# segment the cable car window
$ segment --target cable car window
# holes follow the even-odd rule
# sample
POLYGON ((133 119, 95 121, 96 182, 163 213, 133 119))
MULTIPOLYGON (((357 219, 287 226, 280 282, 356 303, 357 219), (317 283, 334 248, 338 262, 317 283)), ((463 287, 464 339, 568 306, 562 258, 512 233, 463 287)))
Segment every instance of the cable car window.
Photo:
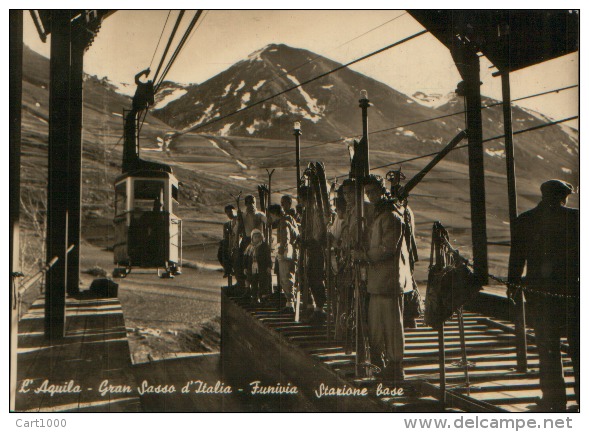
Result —
POLYGON ((150 180, 135 180, 134 185, 134 211, 152 211, 157 207, 161 210, 163 202, 163 189, 164 183, 160 181, 150 180), (159 204, 160 205, 156 207, 156 199, 159 204))
POLYGON ((126 212, 127 208, 127 196, 126 183, 125 182, 118 184, 115 188, 115 215, 120 215, 126 212))
POLYGON ((173 214, 177 214, 179 205, 178 200, 178 188, 176 185, 172 185, 172 212, 173 214))

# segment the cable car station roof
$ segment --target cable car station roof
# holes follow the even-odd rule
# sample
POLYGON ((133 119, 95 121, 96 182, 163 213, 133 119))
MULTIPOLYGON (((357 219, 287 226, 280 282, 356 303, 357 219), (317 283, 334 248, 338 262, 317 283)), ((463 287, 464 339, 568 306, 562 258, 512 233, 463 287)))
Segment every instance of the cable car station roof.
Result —
MULTIPOLYGON (((87 37, 87 46, 89 46, 100 28, 102 21, 110 15, 117 11, 115 10, 69 10, 71 25, 73 29, 83 30, 87 37)), ((39 36, 44 43, 47 37, 51 33, 52 15, 53 10, 31 10, 30 13, 38 32, 39 36)))
POLYGON ((412 16, 452 52, 461 44, 467 42, 474 44, 491 62, 500 72, 511 72, 577 51, 579 47, 579 15, 577 11, 559 10, 407 10, 412 16))

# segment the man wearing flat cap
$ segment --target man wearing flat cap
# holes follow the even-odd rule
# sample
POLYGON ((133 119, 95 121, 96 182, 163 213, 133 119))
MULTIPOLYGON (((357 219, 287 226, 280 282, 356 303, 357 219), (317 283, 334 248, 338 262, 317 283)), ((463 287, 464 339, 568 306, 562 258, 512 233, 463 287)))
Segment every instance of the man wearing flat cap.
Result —
POLYGON ((574 387, 576 399, 578 404, 580 387, 579 378, 580 354, 579 349, 579 298, 580 254, 579 210, 566 207, 568 197, 574 190, 569 183, 559 180, 548 180, 541 185, 542 200, 535 208, 521 214, 514 223, 508 277, 510 284, 508 296, 513 297, 519 286, 524 286, 525 297, 531 312, 538 350, 540 366, 539 370, 542 398, 538 404, 542 411, 557 412, 565 412, 567 403, 566 388, 562 365, 560 336, 567 335, 569 345, 568 353, 572 361, 575 382, 574 387), (522 278, 525 265, 526 275, 522 278))

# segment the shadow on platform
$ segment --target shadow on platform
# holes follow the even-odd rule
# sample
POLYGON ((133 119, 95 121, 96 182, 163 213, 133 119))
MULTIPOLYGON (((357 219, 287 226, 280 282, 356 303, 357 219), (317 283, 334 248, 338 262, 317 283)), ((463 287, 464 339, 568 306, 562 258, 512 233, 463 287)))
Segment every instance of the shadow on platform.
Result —
POLYGON ((122 308, 117 298, 100 298, 87 291, 66 300, 66 333, 64 338, 56 341, 49 341, 44 334, 44 298, 37 299, 19 323, 16 411, 43 412, 132 412, 141 411, 136 382, 131 369, 131 361, 122 308))

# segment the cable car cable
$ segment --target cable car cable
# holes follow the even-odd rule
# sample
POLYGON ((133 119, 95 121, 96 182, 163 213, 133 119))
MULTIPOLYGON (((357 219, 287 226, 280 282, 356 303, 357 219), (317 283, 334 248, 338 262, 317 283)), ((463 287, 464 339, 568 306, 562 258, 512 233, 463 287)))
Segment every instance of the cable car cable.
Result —
MULTIPOLYGON (((347 41, 330 50, 336 50, 344 46, 353 41, 358 39, 383 26, 403 16, 408 14, 408 12, 405 12, 387 21, 365 32, 360 35, 353 38, 347 41)), ((318 59, 324 57, 320 55, 316 55, 315 57, 310 59, 303 63, 298 65, 291 69, 282 73, 267 81, 266 85, 271 83, 301 68, 302 67, 314 62, 318 59)), ((230 101, 220 106, 219 111, 221 111, 230 101)))
POLYGON ((175 50, 171 58, 163 72, 158 82, 155 86, 155 91, 156 93, 161 84, 164 80, 166 76, 176 59, 182 49, 195 26, 203 11, 199 9, 189 24, 183 36, 175 50))
MULTIPOLYGON (((461 111, 412 122, 394 126, 370 132, 369 135, 385 132, 397 129, 429 122, 458 115, 465 113, 465 110, 461 111)), ((526 96, 514 99, 512 99, 512 102, 528 99, 552 93, 558 93, 561 91, 578 87, 578 85, 571 85, 564 87, 526 96)), ((301 150, 309 149, 329 144, 332 144, 354 138, 358 138, 363 135, 360 134, 319 143, 301 148, 301 150)), ((292 149, 279 153, 267 156, 258 157, 257 160, 271 158, 277 156, 296 152, 292 149)), ((503 102, 497 102, 484 106, 480 109, 488 109, 503 104, 503 102)))
POLYGON ((186 43, 189 44, 194 35, 198 29, 202 24, 204 22, 210 11, 211 10, 205 10, 202 18, 199 22, 194 31, 186 43))
MULTIPOLYGON (((404 127, 411 126, 457 115, 463 114, 465 112, 463 111, 447 114, 404 124, 370 132, 370 135, 384 132, 404 127)), ((538 93, 533 94, 513 99, 512 102, 524 100, 536 97, 554 93, 579 87, 580 85, 576 84, 538 93)), ((360 137, 362 135, 354 135, 348 137, 340 138, 316 144, 301 148, 301 150, 310 149, 325 145, 337 143, 349 139, 360 137)), ((271 158, 286 154, 292 153, 296 150, 289 150, 282 152, 260 157, 256 160, 271 158)), ((482 110, 504 104, 501 102, 496 102, 491 104, 483 106, 482 110)), ((122 135, 117 142, 108 152, 109 154, 119 144, 122 139, 122 135)))
POLYGON ((167 24, 169 18, 171 13, 171 9, 170 11, 169 9, 168 14, 163 27, 155 49, 150 63, 149 68, 151 69, 152 64, 160 44, 163 34, 167 24))
POLYGON ((161 59, 153 79, 154 83, 156 81, 162 66, 164 62, 170 47, 183 16, 185 12, 184 10, 181 10, 178 16, 175 24, 172 31, 161 59))
POLYGON ((275 94, 271 96, 258 101, 225 115, 200 125, 178 132, 177 136, 186 134, 218 122, 226 118, 245 111, 293 90, 315 81, 361 61, 407 42, 428 32, 423 30, 398 41, 375 51, 344 64, 342 64, 331 70, 275 94))
MULTIPOLYGON (((154 89, 154 93, 158 93, 157 92, 159 88, 184 45, 190 33, 194 27, 203 10, 198 10, 185 31, 180 41, 171 57, 154 89)), ((149 109, 146 109, 143 114, 143 119, 139 122, 139 126, 137 134, 139 136, 143 126, 146 117, 149 109)))
MULTIPOLYGON (((513 135, 517 135, 549 127, 574 120, 580 117, 577 115, 566 118, 550 122, 513 132, 513 135)), ((369 169, 372 171, 396 165, 398 165, 438 155, 441 152, 434 152, 413 157, 379 166, 369 169)), ((488 142, 499 139, 504 138, 506 135, 499 135, 489 138, 483 139, 482 143, 488 142)), ((288 187, 274 191, 273 193, 281 193, 296 189, 296 185, 291 187, 288 187)), ((468 143, 454 148, 450 152, 468 147, 468 143)), ((220 204, 228 200, 225 200, 217 202, 206 204, 212 206, 220 204)), ((333 179, 338 179, 346 177, 348 174, 336 176, 333 179)), ((255 191, 250 193, 255 193, 255 191)))
MULTIPOLYGON (((577 119, 580 116, 572 116, 567 118, 546 123, 517 131, 513 132, 512 135, 517 135, 541 129, 577 119)), ((390 166, 397 165, 404 163, 428 157, 435 156, 441 152, 435 152, 428 154, 384 165, 372 168, 371 170, 382 169, 390 166)), ((503 138, 506 136, 504 134, 484 139, 480 142, 484 143, 503 138)), ((468 143, 464 145, 455 147, 452 151, 468 147, 468 143)))

